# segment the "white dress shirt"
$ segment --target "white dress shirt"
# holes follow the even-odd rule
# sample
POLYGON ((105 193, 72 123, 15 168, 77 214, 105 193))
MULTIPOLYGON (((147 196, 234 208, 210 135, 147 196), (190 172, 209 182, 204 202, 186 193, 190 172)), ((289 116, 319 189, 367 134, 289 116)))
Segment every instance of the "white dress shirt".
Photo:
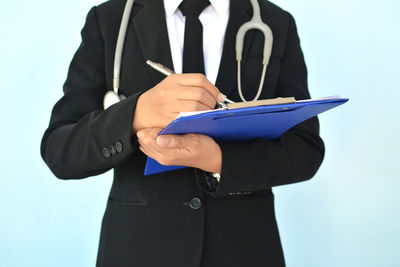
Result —
MULTIPOLYGON (((209 0, 211 5, 204 9, 199 18, 203 26, 203 44, 204 60, 205 74, 209 81, 215 84, 217 77, 222 54, 226 28, 228 23, 229 16, 230 2, 229 0, 209 0)), ((185 25, 185 19, 178 7, 181 4, 182 0, 164 0, 164 6, 166 14, 166 21, 173 64, 175 73, 182 73, 184 33, 185 25)))

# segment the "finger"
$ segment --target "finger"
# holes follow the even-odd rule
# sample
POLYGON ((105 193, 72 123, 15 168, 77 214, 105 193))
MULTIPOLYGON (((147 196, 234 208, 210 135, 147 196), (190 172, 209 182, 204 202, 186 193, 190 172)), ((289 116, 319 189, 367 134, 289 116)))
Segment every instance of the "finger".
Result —
POLYGON ((163 148, 154 143, 154 144, 140 146, 139 149, 145 154, 158 162, 163 165, 174 165, 174 161, 175 155, 171 149, 167 148, 163 148))
POLYGON ((148 133, 150 130, 150 128, 143 128, 141 129, 136 132, 136 136, 137 136, 139 142, 143 142, 143 140, 147 137, 148 133))
POLYGON ((202 103, 197 101, 183 100, 179 102, 179 111, 182 112, 188 112, 199 111, 203 111, 210 110, 210 107, 205 105, 202 103))
POLYGON ((152 139, 156 139, 156 138, 159 134, 162 129, 163 128, 157 127, 152 127, 150 132, 149 134, 152 139))
POLYGON ((177 83, 183 86, 192 86, 204 88, 206 90, 213 96, 216 101, 220 101, 221 102, 223 101, 223 97, 221 93, 219 92, 218 88, 214 85, 202 74, 183 74, 179 76, 181 77, 180 78, 177 83))
POLYGON ((174 135, 170 134, 172 135, 161 135, 157 137, 156 142, 160 147, 167 148, 184 148, 185 144, 185 140, 184 140, 183 136, 178 135, 174 135))
POLYGON ((211 95, 208 91, 203 88, 199 87, 185 87, 183 91, 179 94, 178 99, 183 100, 192 100, 199 102, 208 107, 210 108, 208 109, 212 109, 215 107, 216 101, 216 100, 213 95, 211 95))
POLYGON ((140 146, 139 148, 144 154, 160 163, 160 164, 164 165, 168 165, 168 161, 163 161, 160 156, 160 153, 155 152, 150 149, 145 148, 147 147, 140 146))
POLYGON ((155 159, 159 149, 159 147, 156 142, 156 139, 149 139, 149 141, 140 143, 140 145, 139 147, 142 152, 148 156, 153 158, 154 159, 155 159))
POLYGON ((136 135, 140 138, 142 139, 148 137, 156 137, 162 129, 163 128, 157 127, 151 127, 149 128, 143 128, 137 131, 136 135))
POLYGON ((151 155, 150 151, 145 148, 144 146, 140 145, 139 148, 144 154, 150 157, 151 157, 151 155))
POLYGON ((137 132, 136 134, 138 138, 139 143, 142 144, 148 144, 155 143, 155 139, 156 139, 158 135, 161 130, 161 128, 155 127, 151 128, 144 128, 138 131, 137 132))

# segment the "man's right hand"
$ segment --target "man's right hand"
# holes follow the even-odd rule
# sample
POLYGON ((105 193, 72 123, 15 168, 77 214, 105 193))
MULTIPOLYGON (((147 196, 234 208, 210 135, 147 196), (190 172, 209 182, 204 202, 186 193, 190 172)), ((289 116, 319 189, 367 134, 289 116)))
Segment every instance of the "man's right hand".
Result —
POLYGON ((223 98, 218 89, 202 74, 173 74, 166 78, 154 87, 142 94, 138 99, 133 121, 133 129, 135 133, 141 129, 155 127, 164 128, 178 116, 180 112, 188 112, 208 110, 213 109, 218 101, 222 102, 223 98))

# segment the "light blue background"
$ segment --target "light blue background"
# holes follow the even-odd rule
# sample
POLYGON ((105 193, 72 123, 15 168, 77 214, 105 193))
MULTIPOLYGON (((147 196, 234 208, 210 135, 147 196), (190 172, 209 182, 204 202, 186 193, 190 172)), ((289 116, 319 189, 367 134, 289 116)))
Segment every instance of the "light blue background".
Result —
MULTIPOLYGON (((400 5, 398 0, 364 1, 291 0, 275 2, 291 12, 296 19, 309 71, 310 88, 313 98, 337 94, 350 98, 350 102, 345 105, 320 116, 321 133, 326 145, 326 157, 317 175, 309 182, 275 188, 277 216, 288 267, 400 266, 399 253, 400 232, 399 155, 399 116, 400 94, 399 83, 400 5)), ((48 124, 51 108, 61 95, 69 63, 80 42, 80 31, 89 8, 101 2, 85 0, 55 1, 46 0, 30 1, 3 1, 0 10, 0 86, 2 94, 1 104, 0 203, 0 266, 94 266, 101 222, 111 181, 111 173, 79 181, 62 181, 55 178, 40 158, 39 150, 41 137, 48 124)))

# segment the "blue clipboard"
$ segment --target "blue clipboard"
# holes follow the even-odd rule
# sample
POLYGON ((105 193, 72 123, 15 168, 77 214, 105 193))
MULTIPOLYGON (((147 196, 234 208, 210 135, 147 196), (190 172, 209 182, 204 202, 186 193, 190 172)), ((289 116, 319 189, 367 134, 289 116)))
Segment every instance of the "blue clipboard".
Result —
MULTIPOLYGON (((217 140, 236 141, 245 141, 256 138, 273 139, 277 138, 294 126, 323 112, 343 104, 349 100, 345 98, 330 98, 314 101, 298 101, 294 103, 233 109, 219 110, 183 117, 179 117, 160 132, 160 135, 171 134, 182 134, 195 133, 207 135, 217 140)), ((184 166, 166 166, 162 165, 150 157, 147 160, 144 174, 148 175, 185 168, 184 166)))

